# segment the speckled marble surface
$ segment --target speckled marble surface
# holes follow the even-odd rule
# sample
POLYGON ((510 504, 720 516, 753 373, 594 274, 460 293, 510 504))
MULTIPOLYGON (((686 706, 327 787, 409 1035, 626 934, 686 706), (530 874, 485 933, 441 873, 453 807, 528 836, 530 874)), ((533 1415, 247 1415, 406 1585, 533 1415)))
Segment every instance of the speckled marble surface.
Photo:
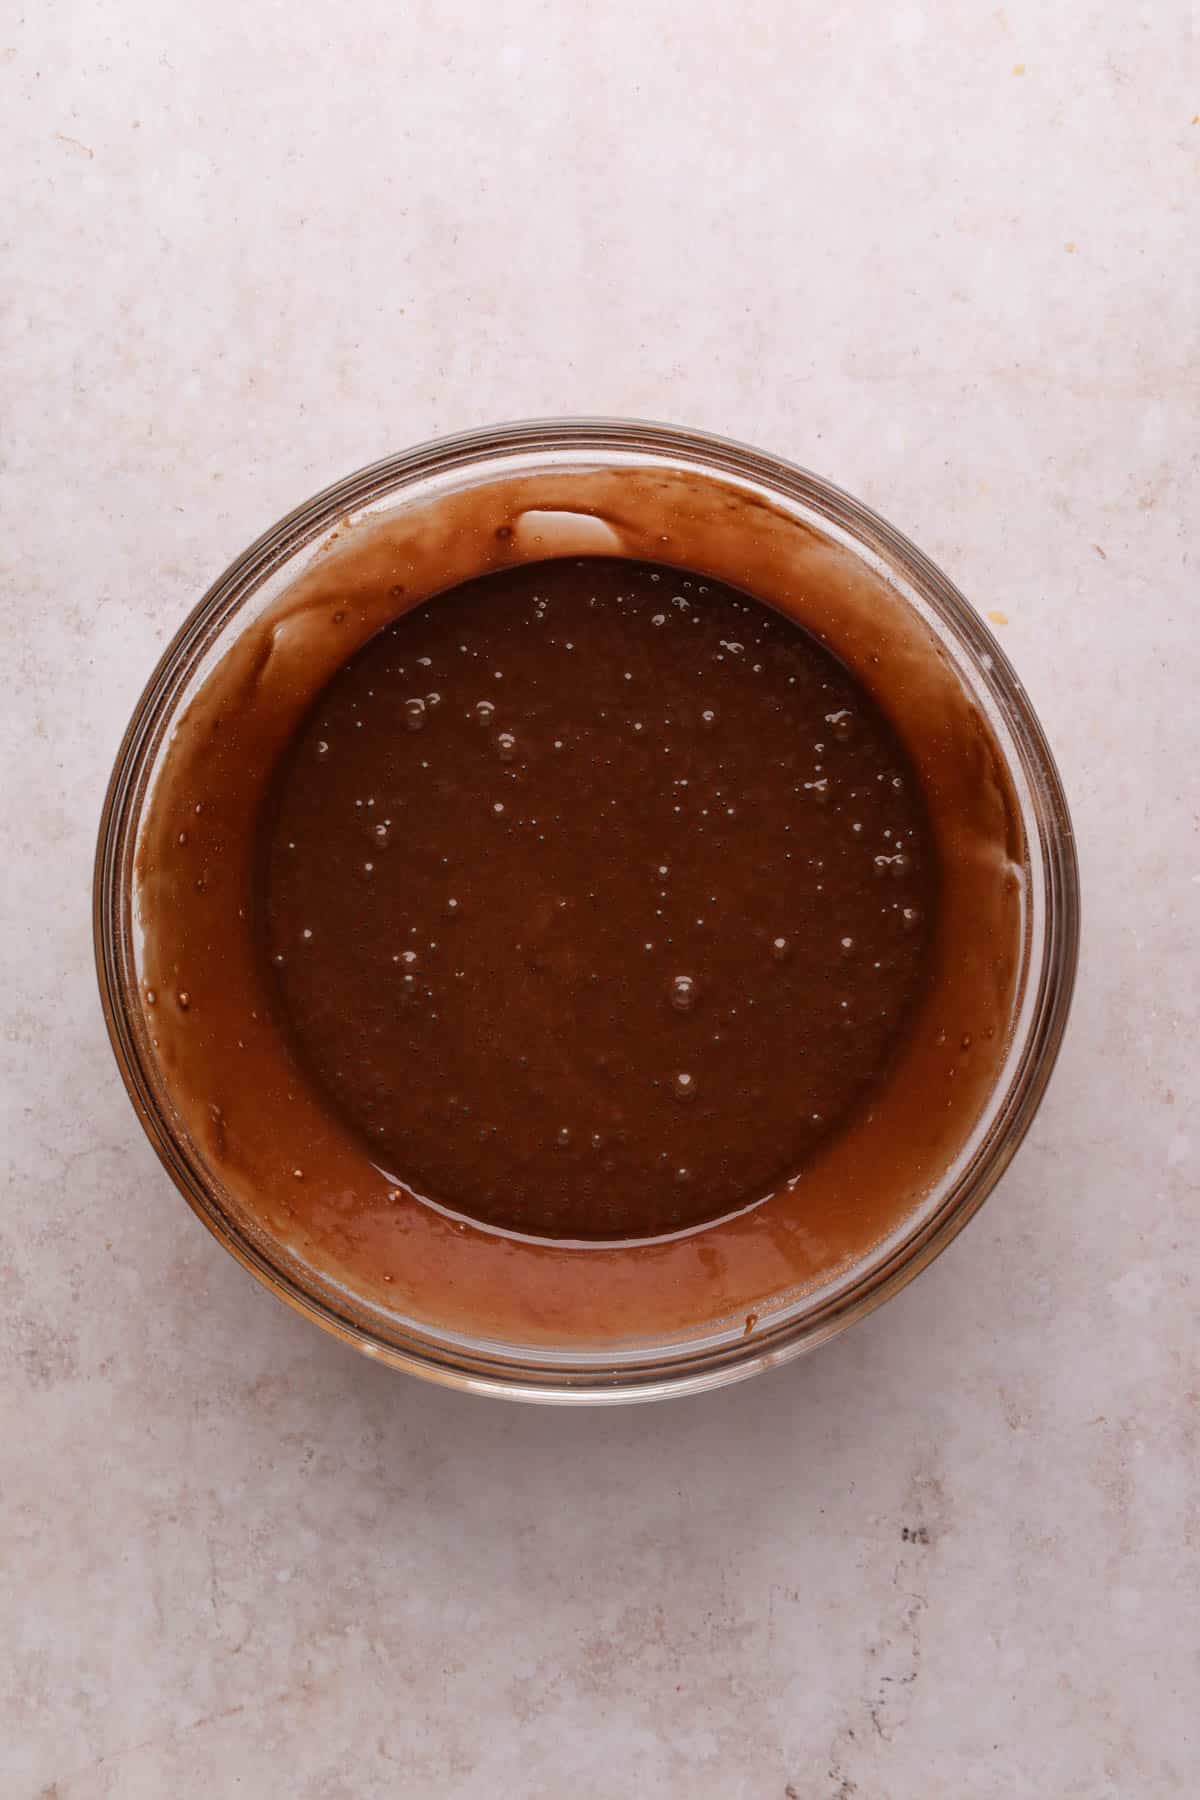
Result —
POLYGON ((527 1796, 584 1800, 924 1800, 931 1794, 1097 1800, 1199 1792, 1200 1408, 1196 1304, 1200 1246, 1199 619, 1188 532, 1197 517, 1198 55, 1182 0, 1139 6, 764 5, 330 4, 239 6, 60 0, 0 24, 4 371, 3 1194, 0 1228, 0 1792, 14 1800, 527 1796), (162 1174, 119 1087, 94 995, 87 906, 94 827, 117 736, 155 656, 214 573, 282 510, 353 466, 442 430, 560 410, 666 417, 752 439, 838 479, 911 533, 994 618, 1050 730, 1076 811, 1088 907, 1079 994, 1060 1069, 1029 1141, 995 1197, 946 1257, 891 1305, 808 1362, 712 1397, 601 1415, 520 1410, 436 1391, 364 1363, 270 1301, 201 1230, 162 1174))

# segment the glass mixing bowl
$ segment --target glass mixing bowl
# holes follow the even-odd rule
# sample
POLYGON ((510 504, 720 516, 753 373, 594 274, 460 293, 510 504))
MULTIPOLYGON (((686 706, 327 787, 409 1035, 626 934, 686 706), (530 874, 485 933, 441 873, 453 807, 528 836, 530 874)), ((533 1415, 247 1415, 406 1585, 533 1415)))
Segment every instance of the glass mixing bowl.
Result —
POLYGON ((871 511, 821 478, 743 445, 684 430, 637 422, 579 419, 527 423, 465 433, 401 453, 351 475, 296 509, 245 551, 205 595, 169 646, 138 702, 116 759, 100 825, 94 885, 95 946, 102 1003, 118 1066, 143 1127, 183 1197, 222 1244, 279 1298, 367 1355, 427 1378, 482 1393, 556 1403, 644 1400, 714 1387, 788 1361, 868 1313, 925 1267, 967 1223, 999 1180, 1028 1128, 1047 1084, 1065 1028, 1075 972, 1079 923, 1078 872, 1066 799, 1045 738, 1018 678, 998 645, 961 594, 912 544, 871 511), (601 1344, 553 1345, 500 1341, 380 1309, 305 1266, 268 1235, 214 1173, 179 1116, 147 1026, 139 988, 141 934, 135 900, 136 854, 148 807, 173 730, 205 680, 239 636, 320 557, 331 533, 490 480, 559 478, 576 470, 696 475, 770 508, 856 558, 924 623, 990 729, 1010 781, 1023 836, 1023 930, 1011 1026, 995 1080, 965 1143, 900 1226, 851 1267, 806 1292, 769 1296, 760 1316, 715 1319, 697 1329, 601 1344))

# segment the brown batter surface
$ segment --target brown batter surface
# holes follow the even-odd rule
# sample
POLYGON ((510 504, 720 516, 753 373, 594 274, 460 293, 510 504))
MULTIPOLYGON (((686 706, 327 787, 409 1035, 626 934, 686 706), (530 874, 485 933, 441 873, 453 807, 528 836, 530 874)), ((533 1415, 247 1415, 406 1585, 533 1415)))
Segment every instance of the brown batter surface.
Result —
POLYGON ((1004 757, 982 709, 915 609, 861 558, 753 495, 692 469, 567 467, 460 481, 377 518, 343 521, 204 670, 164 746, 139 835, 131 922, 143 995, 139 1053, 159 1107, 209 1194, 214 1227, 336 1313, 403 1349, 414 1332, 562 1351, 765 1325, 800 1293, 843 1280, 924 1219, 930 1193, 967 1142, 998 1079, 1022 974, 1025 843, 1004 757))
POLYGON ((799 1170, 867 1102, 893 1058, 928 970, 939 874, 922 797, 901 744, 864 688, 801 627, 723 583, 625 559, 587 558, 528 564, 471 581, 398 618, 343 667, 319 697, 280 765, 261 828, 254 926, 285 1030, 309 1076, 391 1176, 454 1212, 535 1236, 575 1239, 644 1238, 703 1223, 762 1199, 799 1170))

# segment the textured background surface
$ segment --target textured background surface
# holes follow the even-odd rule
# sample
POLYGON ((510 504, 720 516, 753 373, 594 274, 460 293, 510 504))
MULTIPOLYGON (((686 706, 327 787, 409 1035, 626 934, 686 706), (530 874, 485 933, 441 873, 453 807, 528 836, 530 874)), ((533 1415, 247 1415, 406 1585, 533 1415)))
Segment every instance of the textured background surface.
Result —
POLYGON ((1196 705, 1200 636, 1187 526, 1196 520, 1198 58, 1183 6, 794 4, 360 1, 356 6, 62 0, 0 11, 3 363, 3 1210, 0 1216, 0 1789, 7 1800, 525 1796, 582 1800, 925 1800, 931 1795, 1121 1798, 1200 1792, 1197 1731, 1200 856, 1196 705), (1057 748, 1076 812, 1088 902, 1080 994, 1060 1069, 1026 1150, 976 1224, 915 1287, 810 1362, 713 1397, 603 1416, 538 1413, 440 1393, 363 1363, 270 1301, 203 1233, 161 1174, 120 1090, 93 992, 87 898, 94 827, 117 736, 157 652, 223 563, 291 504, 359 463, 437 432, 518 415, 594 410, 674 419, 759 441, 848 485, 917 539, 999 624, 1057 748))

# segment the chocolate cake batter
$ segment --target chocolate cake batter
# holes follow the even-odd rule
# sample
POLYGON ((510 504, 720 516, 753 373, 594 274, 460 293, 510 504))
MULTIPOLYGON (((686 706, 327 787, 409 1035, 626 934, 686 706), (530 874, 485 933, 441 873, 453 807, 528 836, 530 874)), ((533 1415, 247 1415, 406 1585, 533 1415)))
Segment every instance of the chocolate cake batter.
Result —
POLYGON ((159 750, 131 882, 142 1004, 140 1054, 174 1135, 166 1156, 225 1240, 378 1341, 545 1347, 555 1355, 771 1330, 779 1311, 927 1228, 929 1196, 962 1155, 998 1081, 1024 974, 1026 847, 1006 760, 978 697, 905 594, 861 555, 735 480, 691 467, 594 468, 573 455, 564 466, 444 471, 435 489, 341 523, 279 582, 272 579, 210 660, 202 636, 188 694, 159 750))
POLYGON ((403 616, 369 642, 329 683, 286 754, 263 820, 256 913, 257 942, 273 976, 280 1020, 309 1074, 381 1166, 447 1209, 526 1234, 576 1239, 656 1237, 748 1206, 798 1171, 872 1093, 908 1020, 935 924, 937 868, 920 792, 900 743, 864 689, 800 627, 721 583, 642 563, 589 557, 529 565, 469 582, 403 616))

